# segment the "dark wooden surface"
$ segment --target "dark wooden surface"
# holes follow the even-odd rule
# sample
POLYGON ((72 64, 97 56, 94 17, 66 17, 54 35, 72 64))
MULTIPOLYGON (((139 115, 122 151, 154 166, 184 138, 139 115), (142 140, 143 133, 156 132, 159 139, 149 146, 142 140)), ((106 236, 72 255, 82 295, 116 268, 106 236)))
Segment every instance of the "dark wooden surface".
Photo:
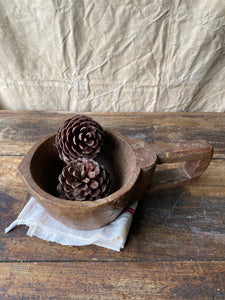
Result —
POLYGON ((120 253, 92 245, 83 247, 67 247, 26 236, 26 226, 19 226, 6 235, 4 230, 17 216, 27 201, 26 190, 17 173, 17 168, 23 157, 33 144, 45 135, 54 133, 60 124, 73 114, 62 112, 38 112, 0 111, 0 275, 0 299, 196 299, 225 299, 225 113, 135 113, 127 114, 99 113, 91 114, 103 127, 118 131, 127 136, 141 138, 152 144, 157 141, 176 142, 180 140, 205 139, 214 147, 213 159, 204 175, 200 179, 182 187, 169 189, 145 194, 138 205, 125 247, 120 253))

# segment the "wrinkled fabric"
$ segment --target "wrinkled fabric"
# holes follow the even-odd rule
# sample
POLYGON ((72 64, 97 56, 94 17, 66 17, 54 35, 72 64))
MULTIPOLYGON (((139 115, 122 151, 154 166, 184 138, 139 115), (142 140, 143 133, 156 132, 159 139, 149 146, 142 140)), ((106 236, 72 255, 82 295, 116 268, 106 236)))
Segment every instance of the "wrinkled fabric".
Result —
POLYGON ((12 230, 16 226, 21 225, 25 225, 29 227, 27 234, 29 236, 35 236, 44 240, 58 243, 58 244, 70 246, 84 246, 93 244, 116 251, 119 251, 124 248, 133 218, 133 215, 137 207, 138 203, 137 201, 131 204, 112 222, 100 228, 91 230, 80 230, 71 228, 61 223, 49 215, 33 196, 28 202, 22 210, 16 220, 11 223, 5 230, 5 234, 12 230))
POLYGON ((10 1, 0 0, 0 109, 55 110, 82 111, 111 111, 116 112, 145 111, 225 111, 225 90, 224 86, 225 68, 225 0, 137 0, 115 1, 64 0, 10 1))

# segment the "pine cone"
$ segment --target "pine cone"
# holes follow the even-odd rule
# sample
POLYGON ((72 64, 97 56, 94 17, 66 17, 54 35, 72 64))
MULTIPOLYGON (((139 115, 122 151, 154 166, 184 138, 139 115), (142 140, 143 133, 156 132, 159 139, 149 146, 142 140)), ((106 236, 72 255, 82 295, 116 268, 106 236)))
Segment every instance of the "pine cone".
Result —
POLYGON ((86 200, 91 201, 96 200, 100 198, 106 197, 110 192, 110 188, 111 184, 109 174, 105 168, 92 159, 80 158, 79 159, 72 161, 67 165, 63 168, 62 172, 59 176, 59 184, 57 185, 57 189, 60 198, 63 198, 69 200, 75 200, 82 201, 86 200))
POLYGON ((58 130, 56 137, 56 145, 59 155, 60 159, 67 163, 75 159, 82 157, 91 158, 95 158, 100 151, 103 143, 103 127, 90 117, 77 115, 67 120, 66 120, 58 130))

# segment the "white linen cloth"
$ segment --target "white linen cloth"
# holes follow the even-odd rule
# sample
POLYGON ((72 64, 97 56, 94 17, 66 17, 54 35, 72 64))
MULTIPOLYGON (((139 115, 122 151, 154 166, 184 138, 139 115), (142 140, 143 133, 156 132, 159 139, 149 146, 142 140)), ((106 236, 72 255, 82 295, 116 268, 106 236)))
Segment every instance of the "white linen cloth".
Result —
POLYGON ((76 246, 81 246, 93 244, 113 250, 119 251, 124 247, 133 217, 135 211, 137 206, 137 201, 131 205, 130 205, 111 223, 101 228, 92 230, 79 230, 71 228, 61 223, 50 216, 34 197, 31 197, 15 221, 13 222, 5 229, 5 233, 7 233, 18 225, 25 225, 29 227, 27 234, 29 236, 35 236, 44 240, 58 243, 63 245, 76 246))

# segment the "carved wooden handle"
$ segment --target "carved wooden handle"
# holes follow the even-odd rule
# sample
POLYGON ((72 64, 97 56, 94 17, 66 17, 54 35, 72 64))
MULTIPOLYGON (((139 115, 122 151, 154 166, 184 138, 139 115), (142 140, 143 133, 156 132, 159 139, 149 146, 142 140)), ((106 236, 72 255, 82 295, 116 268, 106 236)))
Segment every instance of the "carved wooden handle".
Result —
POLYGON ((160 170, 156 170, 153 176, 150 187, 147 191, 153 191, 165 188, 176 186, 180 184, 186 183, 201 176, 204 172, 208 166, 212 158, 213 150, 212 146, 208 144, 205 140, 200 140, 196 141, 187 141, 167 144, 165 143, 154 144, 153 146, 156 154, 158 158, 158 164, 172 163, 185 162, 182 166, 176 168, 172 168, 160 170))

